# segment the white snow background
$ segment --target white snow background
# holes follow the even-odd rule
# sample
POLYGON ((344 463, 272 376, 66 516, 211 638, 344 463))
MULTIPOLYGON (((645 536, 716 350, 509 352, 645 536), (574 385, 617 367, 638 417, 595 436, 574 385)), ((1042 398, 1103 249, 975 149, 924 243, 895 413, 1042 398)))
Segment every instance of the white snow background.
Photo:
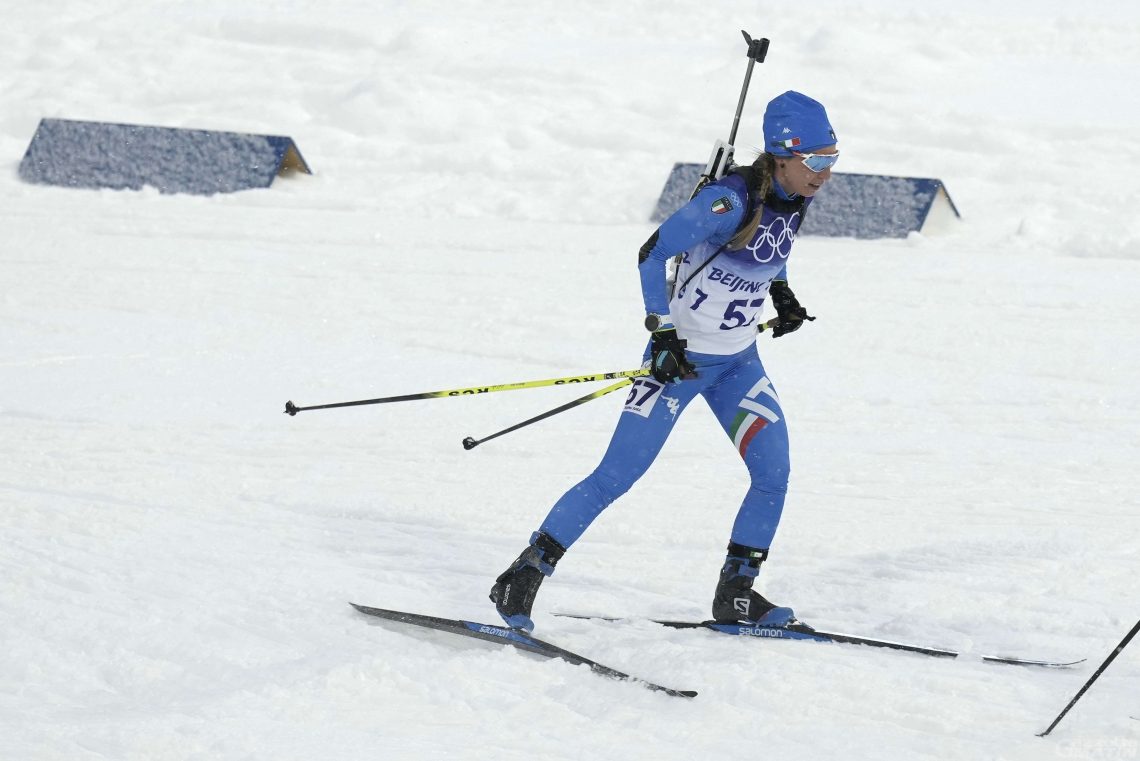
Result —
POLYGON ((7 3, 0 48, 0 751, 3 760, 493 758, 1137 759, 1140 750, 1140 643, 1124 651, 1049 739, 1036 738, 1137 619, 1139 409, 1140 8, 1134 3, 927 3, 621 2, 87 2, 7 3), (794 468, 785 517, 759 587, 816 626, 985 654, 1089 659, 1070 671, 1040 671, 842 646, 750 640, 703 632, 553 618, 552 611, 706 617, 730 526, 748 479, 706 406, 693 404, 650 473, 592 526, 540 591, 535 633, 615 667, 701 695, 684 701, 516 651, 377 624, 349 609, 347 601, 496 622, 486 592, 564 490, 594 468, 625 396, 617 393, 466 452, 460 439, 484 436, 584 393, 580 386, 282 415, 287 398, 303 405, 637 367, 645 338, 635 262, 656 197, 674 161, 704 161, 714 139, 726 137, 747 62, 739 29, 772 39, 768 62, 756 68, 738 143, 750 157, 767 99, 796 88, 826 103, 844 154, 838 170, 942 178, 964 216, 951 234, 880 242, 802 237, 791 260, 791 285, 818 321, 759 348, 790 420, 794 468), (278 180, 271 189, 204 197, 24 185, 15 170, 41 116, 291 135, 317 174, 278 180))

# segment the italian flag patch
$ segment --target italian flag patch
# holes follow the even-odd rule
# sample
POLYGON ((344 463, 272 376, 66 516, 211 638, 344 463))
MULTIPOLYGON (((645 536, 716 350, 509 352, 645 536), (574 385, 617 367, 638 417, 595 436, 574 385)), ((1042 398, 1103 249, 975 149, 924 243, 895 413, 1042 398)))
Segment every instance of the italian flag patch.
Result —
POLYGON ((733 207, 728 197, 721 197, 712 204, 711 209, 714 214, 723 214, 731 211, 733 207))
POLYGON ((798 147, 801 143, 800 139, 797 137, 781 141, 779 143, 783 148, 788 149, 798 147))
POLYGON ((749 446, 754 437, 770 423, 778 423, 780 418, 776 411, 756 401, 760 394, 766 394, 778 401, 766 375, 759 381, 739 403, 740 410, 731 424, 729 434, 742 457, 746 455, 749 446))
POLYGON ((759 431, 768 425, 769 421, 762 417, 741 410, 737 415, 732 424, 730 431, 734 444, 743 458, 747 452, 748 446, 759 431))

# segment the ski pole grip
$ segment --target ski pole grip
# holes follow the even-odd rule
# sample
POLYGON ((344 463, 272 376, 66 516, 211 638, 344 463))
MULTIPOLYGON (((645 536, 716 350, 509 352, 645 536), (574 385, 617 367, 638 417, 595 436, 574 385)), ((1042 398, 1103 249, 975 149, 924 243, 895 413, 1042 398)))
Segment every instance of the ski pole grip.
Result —
POLYGON ((753 39, 746 31, 741 30, 744 37, 748 45, 747 57, 757 62, 763 63, 768 52, 769 42, 769 38, 753 39))

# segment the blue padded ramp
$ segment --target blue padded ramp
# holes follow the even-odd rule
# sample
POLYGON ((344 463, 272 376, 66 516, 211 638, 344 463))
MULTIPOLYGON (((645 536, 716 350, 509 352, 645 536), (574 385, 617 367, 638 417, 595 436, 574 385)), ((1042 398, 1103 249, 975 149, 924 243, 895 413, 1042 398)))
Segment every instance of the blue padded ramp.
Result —
POLYGON ((802 229, 803 234, 863 238, 905 238, 911 232, 927 232, 927 223, 936 209, 935 204, 948 205, 954 217, 961 217, 939 179, 914 178, 842 173, 833 173, 831 179, 820 191, 808 211, 802 229))
POLYGON ((659 224, 683 205, 688 202, 704 168, 703 164, 677 162, 673 167, 659 198, 649 221, 655 224, 659 224))
POLYGON ((139 189, 148 184, 165 193, 215 194, 269 186, 275 177, 288 170, 312 173, 290 137, 54 119, 42 119, 19 167, 19 176, 27 182, 82 188, 139 189))
MULTIPOLYGON (((877 238, 905 238, 911 231, 930 232, 934 224, 960 215, 939 179, 897 177, 833 172, 831 179, 817 195, 808 212, 800 234, 872 239, 877 238)), ((704 164, 676 163, 658 200, 651 221, 658 224, 687 201, 704 168, 704 164)))

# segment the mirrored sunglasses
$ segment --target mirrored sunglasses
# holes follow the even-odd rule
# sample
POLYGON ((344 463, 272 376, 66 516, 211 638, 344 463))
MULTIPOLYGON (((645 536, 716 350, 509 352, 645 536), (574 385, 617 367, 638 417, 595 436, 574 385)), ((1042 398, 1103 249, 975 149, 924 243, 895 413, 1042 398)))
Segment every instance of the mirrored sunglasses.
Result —
POLYGON ((835 165, 839 157, 839 153, 826 154, 798 153, 793 154, 802 159, 802 163, 810 170, 816 174, 830 168, 835 165))

